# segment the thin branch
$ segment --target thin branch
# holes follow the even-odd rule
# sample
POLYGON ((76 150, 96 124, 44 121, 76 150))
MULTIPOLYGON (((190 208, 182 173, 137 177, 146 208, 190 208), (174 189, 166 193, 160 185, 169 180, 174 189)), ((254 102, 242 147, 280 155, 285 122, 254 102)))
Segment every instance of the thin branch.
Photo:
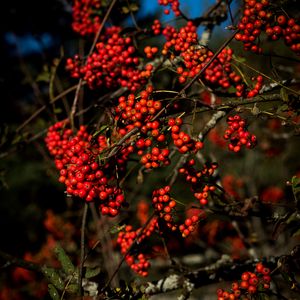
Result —
POLYGON ((289 91, 299 96, 300 94, 299 92, 288 87, 284 85, 278 81, 274 79, 262 72, 257 70, 246 63, 238 59, 233 57, 232 59, 237 62, 241 64, 255 72, 276 83, 283 88, 284 88, 289 91))
MULTIPOLYGON (((46 105, 44 105, 35 112, 26 120, 16 129, 16 132, 18 132, 20 131, 26 126, 41 113, 46 109, 46 105)), ((50 104, 52 104, 56 102, 58 100, 62 98, 71 92, 77 89, 77 84, 73 86, 64 91, 52 99, 52 101, 50 101, 50 104)), ((86 82, 83 82, 82 85, 86 84, 86 82)))
POLYGON ((20 267, 28 270, 40 273, 44 273, 42 272, 42 268, 39 264, 32 262, 26 261, 26 260, 15 257, 7 253, 0 250, 0 257, 5 261, 4 265, 1 266, 1 269, 6 268, 12 266, 16 267, 20 267))
POLYGON ((136 243, 143 234, 145 229, 151 221, 155 215, 155 212, 153 212, 151 216, 148 219, 146 223, 142 226, 142 230, 139 232, 129 248, 128 249, 122 258, 113 274, 103 288, 102 291, 106 290, 109 286, 112 281, 118 272, 121 267, 127 256, 136 244, 136 243))
POLYGON ((84 205, 83 212, 81 229, 81 233, 80 250, 80 260, 79 275, 78 282, 79 292, 82 297, 83 294, 82 284, 83 272, 83 268, 85 257, 85 230, 87 215, 88 207, 88 203, 85 203, 84 205))
POLYGON ((210 130, 216 126, 217 122, 223 118, 226 114, 226 112, 222 111, 218 111, 214 114, 213 114, 211 118, 206 124, 202 131, 198 134, 198 138, 202 141, 203 141, 204 137, 208 134, 210 130))
MULTIPOLYGON (((108 18, 110 14, 113 7, 117 1, 118 0, 112 0, 112 1, 103 19, 95 37, 92 45, 89 52, 87 57, 89 57, 93 52, 101 33, 108 18)), ((72 107, 70 115, 70 122, 73 129, 74 126, 74 116, 76 112, 79 95, 82 85, 83 80, 81 79, 80 79, 76 89, 76 91, 72 107)))
MULTIPOLYGON (((101 247, 101 251, 103 256, 104 264, 106 270, 109 277, 112 277, 112 271, 113 271, 115 267, 115 263, 113 255, 113 249, 112 240, 109 234, 108 225, 104 223, 105 227, 101 221, 102 221, 99 217, 97 210, 95 206, 95 203, 90 203, 90 207, 92 214, 93 220, 96 226, 96 229, 99 240, 103 246, 101 247)), ((119 278, 115 278, 112 282, 113 287, 117 287, 118 279, 119 278)), ((107 219, 104 219, 104 222, 107 223, 107 219)))
MULTIPOLYGON (((220 259, 211 265, 200 268, 197 270, 179 274, 172 274, 161 279, 157 281, 149 282, 141 285, 141 288, 145 289, 145 294, 149 296, 152 295, 169 292, 180 289, 184 287, 184 283, 188 281, 189 283, 193 285, 193 288, 197 288, 222 281, 226 280, 227 281, 236 280, 243 272, 255 267, 255 266, 258 261, 257 259, 235 261, 227 255, 223 255, 220 259)), ((271 257, 267 259, 265 258, 262 259, 270 269, 274 269, 277 265, 278 257, 271 257)))
POLYGON ((101 24, 95 37, 92 45, 89 52, 88 56, 90 56, 94 50, 95 47, 102 31, 105 24, 110 14, 112 9, 116 3, 118 1, 116 0, 112 0, 112 1, 103 19, 101 24))
POLYGON ((191 81, 188 82, 185 86, 179 93, 179 95, 180 95, 184 94, 187 89, 195 82, 212 63, 226 46, 233 40, 236 34, 239 30, 236 30, 223 44, 215 53, 204 67, 193 77, 191 81))

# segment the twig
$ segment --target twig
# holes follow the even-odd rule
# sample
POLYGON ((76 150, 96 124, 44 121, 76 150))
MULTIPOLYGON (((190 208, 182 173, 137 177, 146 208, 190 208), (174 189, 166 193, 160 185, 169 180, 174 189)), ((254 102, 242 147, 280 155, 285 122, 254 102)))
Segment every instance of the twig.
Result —
MULTIPOLYGON (((247 271, 252 268, 256 265, 257 261, 256 259, 235 261, 227 255, 223 255, 219 260, 212 264, 208 266, 200 268, 197 270, 178 275, 176 274, 172 274, 157 281, 149 282, 141 285, 141 288, 145 288, 145 294, 149 296, 162 293, 166 293, 172 291, 177 290, 184 287, 184 283, 188 281, 191 284, 193 284, 193 288, 197 288, 222 281, 224 280, 228 281, 235 280, 239 277, 242 272, 247 271)), ((271 257, 267 259, 265 258, 261 259, 267 262, 268 268, 274 269, 277 265, 278 257, 271 257)))
MULTIPOLYGON (((90 207, 92 214, 93 220, 96 225, 96 229, 99 240, 103 246, 102 247, 101 249, 104 261, 104 265, 109 277, 113 276, 112 275, 112 271, 114 270, 115 264, 112 257, 113 249, 112 240, 109 235, 109 231, 105 227, 100 225, 100 221, 102 223, 97 212, 97 210, 95 206, 95 203, 90 203, 90 207)), ((115 278, 115 280, 111 283, 116 287, 117 285, 117 278, 115 278)))
POLYGON ((215 127, 218 121, 223 118, 226 114, 226 112, 221 110, 219 111, 218 111, 214 114, 213 114, 211 118, 206 124, 202 131, 199 133, 198 137, 202 142, 204 138, 207 134, 208 134, 211 129, 215 127))
POLYGON ((89 52, 88 56, 90 56, 94 50, 94 49, 99 38, 103 28, 110 14, 113 7, 117 1, 118 0, 112 0, 112 1, 103 19, 101 24, 95 37, 92 45, 89 52))
POLYGON ((19 267, 32 271, 40 273, 44 273, 42 272, 42 268, 39 264, 27 261, 26 260, 15 257, 7 253, 0 250, 0 256, 5 262, 3 266, 1 266, 1 269, 6 268, 12 266, 19 267))
POLYGON ((299 92, 292 89, 284 85, 280 82, 274 79, 262 72, 257 70, 246 63, 238 59, 233 57, 232 59, 237 62, 241 64, 255 72, 276 83, 283 88, 299 96, 300 94, 299 92))
MULTIPOLYGON (((117 1, 118 0, 112 0, 112 1, 103 19, 95 37, 92 45, 89 52, 87 57, 89 57, 93 52, 101 33, 113 7, 117 1)), ((74 116, 76 112, 77 104, 78 103, 80 88, 81 90, 83 80, 81 79, 80 79, 76 89, 76 91, 72 107, 69 119, 70 119, 70 122, 73 129, 74 126, 74 116)))
POLYGON ((143 225, 142 229, 136 237, 129 248, 128 249, 122 258, 113 274, 103 288, 102 291, 106 290, 118 272, 127 256, 136 244, 136 243, 140 237, 141 237, 144 232, 144 230, 148 225, 151 221, 155 215, 155 212, 153 212, 151 216, 148 218, 147 222, 143 225))
POLYGON ((204 67, 193 77, 191 81, 189 81, 179 93, 178 95, 183 95, 188 88, 200 77, 203 73, 212 63, 215 59, 221 52, 234 38, 236 34, 239 30, 236 30, 223 44, 215 53, 204 67))
POLYGON ((231 25, 234 25, 234 21, 231 9, 230 4, 228 0, 226 0, 226 3, 228 10, 231 22, 231 25))
MULTIPOLYGON (((41 113, 46 109, 46 105, 44 105, 35 112, 26 120, 16 129, 16 132, 18 132, 20 131, 34 119, 41 113)), ((52 101, 50 101, 50 104, 52 104, 58 100, 62 98, 71 92, 77 89, 77 84, 73 86, 64 91, 52 99, 52 101)), ((86 82, 83 82, 82 85, 86 84, 86 82)))
POLYGON ((85 230, 86 222, 88 207, 88 203, 85 203, 84 205, 83 212, 81 229, 81 233, 80 252, 80 261, 79 274, 78 283, 79 289, 79 293, 82 297, 83 293, 82 284, 83 271, 83 267, 85 258, 85 230))

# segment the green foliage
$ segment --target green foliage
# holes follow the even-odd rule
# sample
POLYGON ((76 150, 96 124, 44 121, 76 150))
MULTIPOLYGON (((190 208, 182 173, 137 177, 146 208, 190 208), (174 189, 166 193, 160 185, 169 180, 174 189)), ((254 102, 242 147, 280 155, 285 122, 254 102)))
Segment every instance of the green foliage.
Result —
POLYGON ((61 299, 57 290, 53 284, 48 284, 48 290, 49 294, 53 300, 59 300, 61 299))
POLYGON ((45 275, 49 282, 51 282, 52 285, 59 290, 63 290, 65 286, 64 282, 60 275, 59 274, 58 270, 56 270, 53 268, 47 267, 43 267, 42 270, 43 274, 45 275))
POLYGON ((94 277, 100 274, 101 270, 101 268, 100 267, 96 267, 94 268, 86 268, 85 277, 87 279, 94 277))
POLYGON ((56 255, 62 266, 63 271, 67 274, 71 276, 74 276, 74 274, 76 271, 75 267, 71 261, 71 260, 59 243, 57 245, 54 249, 54 251, 56 255))

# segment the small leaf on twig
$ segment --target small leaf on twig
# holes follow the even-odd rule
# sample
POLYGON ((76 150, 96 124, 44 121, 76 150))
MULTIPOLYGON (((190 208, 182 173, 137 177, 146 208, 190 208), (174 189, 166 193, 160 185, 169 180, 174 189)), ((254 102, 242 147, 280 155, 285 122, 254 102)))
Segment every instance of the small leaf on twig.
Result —
POLYGON ((75 271, 75 267, 68 256, 65 252, 63 248, 58 244, 55 248, 54 251, 57 257, 61 264, 64 271, 67 275, 73 275, 75 271))
POLYGON ((255 105, 257 104, 255 104, 252 109, 251 111, 253 115, 257 116, 260 112, 260 109, 255 105))
POLYGON ((60 298, 59 294, 57 290, 53 284, 48 284, 48 290, 49 294, 53 300, 60 300, 60 298))
POLYGON ((293 194, 296 202, 297 204, 300 200, 300 178, 296 176, 294 176, 291 181, 293 194))
POLYGON ((60 290, 63 290, 64 288, 64 282, 60 276, 59 275, 57 271, 53 268, 47 267, 43 267, 42 270, 43 273, 47 278, 53 285, 56 288, 60 290))
POLYGON ((131 12, 135 12, 138 11, 139 8, 137 4, 136 3, 132 3, 127 6, 123 6, 121 9, 123 14, 127 14, 131 12))
POLYGON ((90 278, 97 276, 101 271, 101 268, 100 267, 97 267, 93 268, 88 268, 86 269, 85 278, 89 279, 90 278))
POLYGON ((282 99, 284 102, 288 102, 289 100, 289 98, 287 92, 285 88, 281 88, 280 91, 280 95, 282 99))

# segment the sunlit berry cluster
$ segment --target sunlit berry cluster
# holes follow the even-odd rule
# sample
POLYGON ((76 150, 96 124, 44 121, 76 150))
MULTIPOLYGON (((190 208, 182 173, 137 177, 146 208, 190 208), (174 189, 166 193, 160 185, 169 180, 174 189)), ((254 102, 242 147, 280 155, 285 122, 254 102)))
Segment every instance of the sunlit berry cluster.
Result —
POLYGON ((100 20, 99 15, 101 4, 101 0, 74 0, 72 10, 72 15, 73 19, 72 26, 73 30, 83 36, 88 36, 96 33, 99 29, 101 22, 101 18, 100 20))
POLYGON ((160 122, 158 121, 151 121, 156 114, 161 110, 162 106, 161 102, 157 100, 153 100, 151 95, 153 90, 153 86, 148 86, 146 90, 143 90, 140 94, 140 99, 136 98, 134 94, 129 94, 126 98, 125 96, 121 96, 118 101, 119 103, 115 110, 116 114, 115 118, 119 123, 118 125, 120 134, 123 135, 130 131, 134 128, 139 128, 142 133, 146 134, 151 132, 151 136, 157 138, 155 139, 160 139, 160 134, 159 130, 160 122))
MULTIPOLYGON (((103 215, 116 216, 121 208, 125 203, 123 192, 115 183, 116 179, 115 168, 112 168, 109 163, 100 166, 98 159, 99 154, 107 147, 107 141, 105 136, 99 135, 97 139, 93 141, 92 137, 87 131, 86 126, 81 126, 75 135, 72 130, 68 128, 67 122, 59 122, 49 128, 45 139, 48 150, 55 160, 55 164, 60 173, 59 181, 65 184, 67 194, 81 198, 88 202, 96 200, 99 205, 99 209, 103 215)), ((122 170, 129 154, 128 150, 121 152, 119 162, 120 171, 122 170)))
POLYGON ((160 20, 156 19, 153 22, 152 26, 151 27, 152 30, 154 35, 158 35, 161 34, 162 26, 160 20))
POLYGON ((217 168, 217 164, 213 163, 209 164, 205 164, 200 170, 195 167, 196 163, 194 159, 190 159, 189 161, 184 164, 185 165, 178 169, 179 173, 185 176, 185 180, 191 185, 191 189, 195 198, 198 200, 201 206, 206 205, 208 201, 209 192, 215 191, 215 186, 208 183, 211 181, 215 171, 217 168))
MULTIPOLYGON (((168 41, 163 46, 162 54, 170 56, 170 60, 176 60, 176 57, 180 56, 182 58, 181 62, 177 61, 177 71, 180 83, 184 83, 188 80, 186 79, 195 77, 211 60, 214 55, 214 53, 208 49, 198 44, 198 36, 196 30, 197 29, 190 20, 186 25, 178 30, 171 26, 166 26, 162 32, 168 41)), ((253 93, 243 80, 241 76, 234 71, 231 63, 233 54, 233 50, 229 48, 224 48, 204 71, 200 78, 204 83, 212 88, 219 88, 226 91, 233 87, 236 91, 236 95, 250 97, 253 93)), ((259 86, 257 84, 255 88, 257 90, 259 86)))
POLYGON ((150 237, 154 231, 157 227, 157 218, 153 218, 145 228, 140 228, 135 231, 131 225, 126 226, 124 231, 122 231, 118 234, 117 243, 119 246, 123 255, 126 255, 125 258, 126 263, 130 266, 131 269, 141 276, 145 277, 148 276, 148 270, 150 266, 150 262, 147 259, 146 255, 141 252, 136 252, 136 247, 134 251, 130 252, 131 247, 134 243, 139 244, 143 242, 145 238, 150 237))
POLYGON ((249 50, 255 53, 260 53, 263 51, 259 44, 261 33, 265 32, 270 40, 274 41, 283 38, 285 42, 295 54, 300 54, 300 26, 295 19, 289 18, 284 14, 277 15, 274 8, 268 0, 245 0, 245 7, 243 12, 243 16, 238 25, 239 32, 235 36, 236 40, 243 42, 245 50, 249 50))
POLYGON ((71 76, 74 78, 81 78, 85 80, 90 88, 93 89, 103 86, 110 89, 117 87, 125 87, 132 91, 136 91, 140 86, 146 82, 145 78, 147 78, 151 75, 152 65, 146 66, 143 70, 138 68, 140 60, 136 53, 136 50, 130 37, 124 37, 120 34, 122 28, 113 26, 106 29, 104 34, 100 36, 100 40, 96 45, 96 50, 85 60, 76 55, 75 55, 73 59, 69 58, 67 61, 66 69, 71 72, 71 76))
POLYGON ((201 141, 197 141, 191 138, 190 135, 181 130, 181 127, 183 123, 183 121, 181 118, 177 117, 178 118, 170 118, 168 121, 168 125, 170 126, 171 130, 171 136, 173 140, 174 144, 178 149, 179 152, 183 154, 189 152, 196 152, 201 149, 203 148, 203 144, 201 141))
MULTIPOLYGON (((181 14, 179 7, 180 5, 179 0, 158 0, 159 5, 161 5, 166 6, 171 5, 171 8, 175 15, 176 16, 180 16, 181 14)), ((167 9, 165 9, 164 12, 165 14, 169 14, 171 12, 167 9)))
POLYGON ((150 59, 154 57, 156 53, 157 55, 158 51, 158 48, 156 47, 146 46, 144 49, 144 51, 146 55, 146 57, 150 59))
POLYGON ((164 143, 167 138, 163 132, 161 122, 157 120, 151 121, 161 109, 162 105, 160 101, 152 99, 151 95, 153 88, 152 86, 148 86, 146 90, 143 90, 140 94, 140 99, 136 98, 132 93, 127 97, 123 96, 119 98, 119 104, 115 110, 116 114, 115 119, 118 125, 118 132, 122 137, 135 128, 139 129, 139 137, 135 143, 135 148, 139 156, 141 156, 140 162, 146 169, 153 168, 157 168, 161 166, 166 166, 170 164, 169 155, 170 152, 164 143))
POLYGON ((252 299, 253 295, 259 293, 261 295, 269 289, 271 280, 270 273, 270 269, 266 267, 261 263, 257 263, 256 267, 254 272, 248 272, 250 271, 244 272, 241 276, 241 280, 232 283, 231 291, 226 291, 222 289, 218 289, 217 294, 219 300, 232 299, 232 300, 241 298, 246 299, 252 299))
POLYGON ((243 119, 238 115, 233 115, 235 116, 229 116, 227 119, 228 128, 225 132, 224 137, 225 139, 230 141, 230 142, 228 146, 229 150, 233 151, 234 152, 238 152, 240 151, 242 146, 244 146, 249 149, 253 148, 256 144, 257 140, 255 135, 249 133, 246 127, 247 125, 245 120, 243 119))

